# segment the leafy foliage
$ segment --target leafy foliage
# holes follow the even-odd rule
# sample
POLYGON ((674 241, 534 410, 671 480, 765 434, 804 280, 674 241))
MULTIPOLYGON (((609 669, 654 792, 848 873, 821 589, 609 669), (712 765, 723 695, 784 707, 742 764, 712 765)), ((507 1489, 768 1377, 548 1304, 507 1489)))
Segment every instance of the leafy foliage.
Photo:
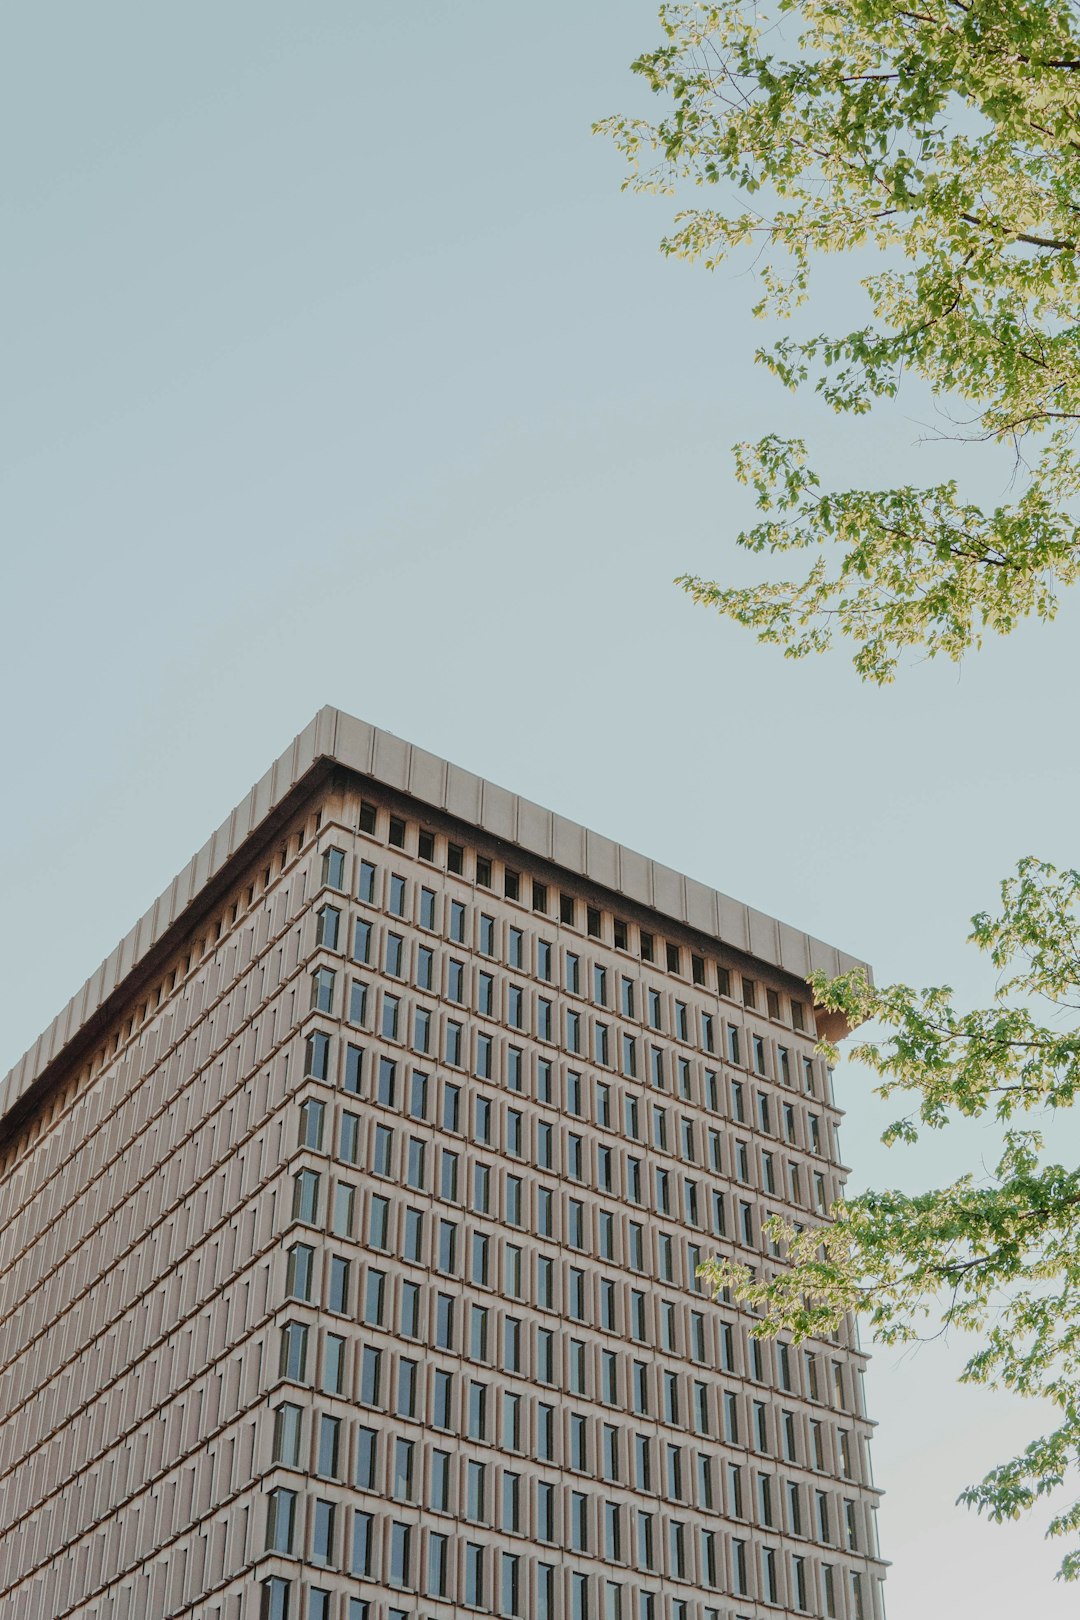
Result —
MULTIPOLYGON (((830 1224, 800 1231, 778 1219, 772 1227, 788 1261, 765 1273, 731 1261, 708 1261, 703 1269, 715 1289, 727 1288, 761 1315, 760 1331, 804 1337, 830 1332, 848 1309, 865 1313, 879 1342, 898 1343, 920 1336, 930 1323, 975 1334, 978 1347, 966 1362, 964 1380, 1048 1400, 1057 1414, 1056 1427, 966 1491, 961 1498, 1000 1522, 1059 1492, 1080 1469, 1080 1173, 1049 1158, 1043 1132, 1080 1092, 1080 875, 1027 858, 1002 888, 1002 913, 975 917, 972 938, 1001 975, 990 1008, 962 1013, 948 988, 876 990, 861 972, 813 983, 818 1001, 856 1025, 872 1020, 885 1034, 858 1046, 853 1055, 878 1075, 880 1095, 908 1103, 885 1139, 915 1142, 924 1130, 941 1130, 957 1117, 994 1119, 1002 1132, 1001 1154, 993 1169, 916 1196, 893 1190, 868 1192, 834 1208, 830 1224), (1041 1002, 1049 1021, 1035 1017, 1041 1002)), ((1056 1537, 1080 1533, 1080 1498, 1057 1511, 1048 1532, 1056 1537)), ((1063 1558, 1062 1575, 1080 1577, 1080 1542, 1063 1558)))
POLYGON ((859 252, 876 266, 864 279, 868 319, 849 332, 776 342, 757 356, 790 389, 808 383, 839 413, 858 417, 896 393, 905 372, 920 378, 952 416, 952 436, 995 444, 1005 452, 1016 499, 988 510, 961 498, 957 483, 823 492, 799 440, 766 439, 737 447, 737 475, 754 488, 763 520, 737 538, 751 552, 810 555, 802 577, 742 589, 687 575, 678 581, 691 595, 799 657, 848 636, 863 677, 889 681, 905 648, 958 659, 989 630, 1006 634, 1022 616, 1053 617, 1057 590, 1080 573, 1080 528, 1072 510, 1080 473, 1072 439, 1080 411, 1078 252, 1080 244, 1080 27, 1068 0, 924 0, 908 9, 889 0, 779 0, 775 23, 741 0, 661 7, 664 43, 633 66, 669 108, 656 122, 614 116, 597 124, 627 156, 631 188, 677 193, 688 185, 727 191, 730 207, 692 207, 679 212, 664 251, 714 267, 752 247, 762 292, 754 314, 785 318, 804 301, 821 256, 859 252))

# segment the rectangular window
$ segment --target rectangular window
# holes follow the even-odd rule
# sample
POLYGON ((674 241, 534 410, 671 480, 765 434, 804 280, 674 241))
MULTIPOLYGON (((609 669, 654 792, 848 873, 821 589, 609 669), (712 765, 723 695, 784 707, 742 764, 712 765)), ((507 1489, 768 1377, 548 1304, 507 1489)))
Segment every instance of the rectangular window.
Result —
POLYGON ((456 1223, 440 1219, 439 1226, 438 1269, 444 1274, 451 1275, 456 1271, 456 1253, 457 1227, 456 1223))
POLYGON ((359 1093, 361 1084, 363 1052, 361 1048, 349 1044, 346 1049, 346 1060, 344 1080, 344 1088, 346 1092, 353 1094, 359 1093))
POLYGON ((384 1177, 391 1176, 393 1137, 393 1130, 384 1126, 376 1126, 373 1138, 372 1166, 374 1174, 384 1177))
POLYGON ((419 1338, 420 1289, 418 1284, 403 1280, 401 1287, 401 1332, 404 1337, 419 1338))
POLYGON ((348 1314, 349 1306, 351 1261, 336 1255, 331 1257, 330 1264, 328 1299, 327 1304, 330 1311, 339 1314, 348 1314))
POLYGON ((364 1319, 370 1325, 382 1325, 385 1296, 385 1273, 369 1267, 365 1292, 364 1319))
POLYGON ((398 1386, 397 1415, 410 1418, 415 1416, 417 1372, 417 1363, 402 1357, 398 1366, 398 1386))
POLYGON ((432 1425, 437 1429, 450 1430, 452 1426, 452 1374, 436 1368, 433 1386, 432 1425))
POLYGON ((373 1517, 370 1513, 354 1512, 353 1519, 351 1568, 354 1575, 365 1577, 370 1575, 372 1561, 373 1517))
POLYGON ((454 1301, 451 1296, 439 1292, 436 1297, 435 1322, 435 1347, 448 1350, 453 1348, 454 1301))
POLYGON ((484 1549, 479 1545, 467 1543, 465 1549, 465 1602, 467 1606, 479 1609, 484 1606, 484 1549))
POLYGON ((344 886, 345 860, 345 852, 337 848, 332 847, 325 850, 322 855, 322 865, 321 880, 323 885, 341 891, 344 886))
POLYGON ((314 1250, 310 1245, 296 1244, 289 1249, 287 1258, 286 1279, 286 1292, 289 1297, 310 1303, 312 1295, 312 1282, 314 1250))
POLYGON ((303 1414, 301 1408, 287 1401, 275 1409, 274 1445, 273 1452, 274 1461, 284 1466, 296 1468, 300 1466, 300 1454, 302 1419, 303 1414))
POLYGON ((266 1550, 286 1554, 292 1553, 295 1527, 295 1512, 297 1493, 282 1487, 269 1492, 267 1499, 268 1509, 267 1519, 266 1550))
POLYGON ((428 1537, 428 1561, 427 1594, 434 1597, 442 1597, 446 1595, 447 1587, 448 1554, 448 1536, 431 1531, 428 1537))

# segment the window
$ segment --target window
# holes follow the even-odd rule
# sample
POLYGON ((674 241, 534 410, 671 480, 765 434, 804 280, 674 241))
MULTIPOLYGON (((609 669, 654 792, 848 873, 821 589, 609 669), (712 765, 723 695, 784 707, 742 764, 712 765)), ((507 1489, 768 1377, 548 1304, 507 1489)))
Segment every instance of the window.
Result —
POLYGON ((746 1543, 741 1540, 733 1540, 731 1544, 733 1581, 736 1593, 741 1596, 749 1596, 746 1548, 746 1543))
POLYGON ((314 1248, 304 1244, 296 1244, 289 1249, 287 1259, 286 1293, 290 1297, 306 1302, 311 1301, 314 1248))
POLYGON ((607 1562, 618 1563, 622 1558, 622 1542, 621 1527, 622 1517, 619 1504, 610 1501, 604 1503, 604 1555, 607 1562))
POLYGON ((305 1045, 305 1075, 321 1080, 326 1080, 328 1076, 330 1045, 330 1037, 322 1031, 315 1031, 308 1035, 305 1045))
POLYGON ((439 1292, 436 1297, 435 1322, 435 1346, 442 1349, 453 1349, 454 1299, 450 1296, 439 1292))
POLYGON ((291 1582, 279 1577, 272 1577, 261 1582, 260 1620, 290 1620, 290 1604, 291 1582))
MULTIPOLYGON (((602 1428, 602 1464, 604 1478, 617 1483, 621 1477, 619 1454, 619 1428, 613 1424, 604 1424, 602 1428)), ((612 1375, 612 1390, 614 1387, 614 1380, 612 1375)), ((605 1381, 608 1376, 605 1370, 605 1381)))
MULTIPOLYGON (((364 1320, 371 1325, 381 1325, 383 1318, 385 1294, 385 1272, 369 1267, 367 1278, 364 1313, 364 1320)), ((341 1262, 347 1267, 348 1262, 341 1262)))
MULTIPOLYGON (((353 1234, 355 1199, 355 1189, 350 1184, 339 1181, 335 1185, 334 1206, 332 1228, 335 1235, 342 1237, 351 1238, 353 1234)), ((385 1247, 385 1238, 382 1246, 385 1247)))
POLYGON ((302 1419, 302 1408, 286 1401, 275 1409, 275 1419, 273 1457, 275 1462, 287 1467, 299 1467, 302 1419))
POLYGON ((588 1551, 588 1522, 587 1511, 588 1499, 585 1493, 575 1491, 570 1493, 570 1544, 573 1551, 588 1551))
POLYGON ((335 1522, 336 1515, 335 1506, 332 1502, 317 1498, 314 1505, 311 1554, 312 1562, 322 1566, 330 1565, 334 1562, 335 1522))
POLYGON ((312 972, 311 1008, 328 1014, 333 1012, 333 1000, 336 975, 333 970, 322 967, 312 972))
MULTIPOLYGON (((422 1256, 423 1226, 423 1212, 409 1206, 405 1213, 403 1252, 403 1259, 414 1262, 419 1262, 422 1256)), ((386 1248, 386 1234, 385 1215, 376 1208, 382 1205, 382 1211, 388 1212, 389 1206, 387 1200, 380 1198, 372 1198, 371 1217, 368 1230, 373 1234, 381 1229, 375 1222, 381 1222, 382 1242, 376 1242, 374 1234, 369 1238, 370 1246, 377 1248, 386 1248)))
POLYGON ((341 913, 337 908, 327 905, 320 908, 316 915, 316 945, 335 952, 338 947, 341 913))
POLYGON ((374 1133, 373 1142, 372 1167, 374 1174, 384 1177, 390 1177, 393 1140, 393 1132, 389 1127, 377 1126, 374 1133))
POLYGON ((365 1346, 361 1358, 361 1379, 360 1400, 362 1404, 376 1406, 380 1404, 381 1388, 381 1375, 382 1353, 377 1348, 365 1346))
POLYGON ((432 1412, 432 1426, 438 1429, 449 1430, 452 1426, 452 1374, 436 1368, 434 1378, 432 1412))
POLYGON ((484 1549, 479 1545, 467 1543, 465 1549, 465 1602, 467 1606, 481 1609, 484 1605, 484 1549))
POLYGON ((421 1138, 409 1137, 408 1147, 406 1182, 411 1189, 424 1190, 426 1183, 426 1144, 421 1138))
MULTIPOLYGON (((336 1255, 331 1257, 327 1306, 330 1311, 339 1314, 347 1314, 349 1310, 350 1278, 351 1264, 349 1260, 336 1255)), ((379 1316, 377 1320, 381 1321, 382 1297, 381 1289, 382 1273, 371 1271, 369 1275, 369 1299, 372 1278, 378 1278, 380 1282, 379 1305, 379 1316)), ((377 1319, 368 1316, 369 1321, 377 1319)))
POLYGON ((520 1566, 520 1559, 518 1555, 503 1552, 500 1556, 501 1577, 500 1582, 500 1613, 505 1616, 517 1616, 520 1612, 519 1604, 520 1582, 519 1572, 520 1566))
POLYGON ((368 1576, 371 1572, 371 1561, 373 1517, 370 1513, 353 1512, 352 1558, 351 1565, 353 1575, 368 1576))
POLYGON ((321 1178, 318 1173, 309 1169, 303 1169, 294 1175, 293 1219, 313 1224, 317 1223, 321 1178))
POLYGON ((402 1357, 398 1366, 398 1382, 397 1415, 411 1418, 415 1415, 417 1376, 417 1362, 402 1357))
POLYGON ((268 1504, 266 1546, 267 1551, 289 1554, 293 1551, 297 1492, 280 1487, 268 1493, 268 1504))
POLYGON ((420 1289, 418 1284, 404 1280, 401 1286, 401 1332, 403 1336, 414 1338, 419 1336, 420 1289))
POLYGON ((428 1562, 427 1591, 428 1595, 437 1597, 446 1596, 448 1558, 448 1536, 431 1531, 428 1537, 428 1562))
POLYGON ((327 1394, 341 1394, 344 1386, 344 1361, 347 1340, 337 1334, 325 1333, 323 1341, 322 1389, 327 1394))
MULTIPOLYGON (((456 1271, 456 1254, 457 1226, 455 1222, 439 1220, 438 1269, 443 1273, 449 1275, 456 1271)), ((444 1155, 444 1162, 448 1155, 444 1155)))
POLYGON ((554 1485, 539 1481, 536 1486, 536 1535, 538 1540, 544 1542, 555 1542, 554 1518, 554 1485))
POLYGON ((760 1548, 761 1562, 762 1594, 767 1602, 776 1604, 778 1600, 777 1563, 775 1551, 769 1547, 760 1548))
POLYGON ((441 1153, 440 1168, 440 1196, 444 1200, 456 1203, 458 1196, 458 1173, 459 1157, 457 1153, 444 1149, 441 1153))
POLYGON ((470 1309, 470 1355, 473 1360, 483 1362, 488 1361, 488 1336, 489 1312, 487 1307, 472 1305, 470 1309))
POLYGON ((639 1510, 637 1516, 638 1538, 638 1563, 641 1568, 651 1570, 654 1566, 654 1552, 653 1515, 639 1510))
POLYGON ((468 1387, 468 1438, 482 1440, 486 1437, 487 1385, 470 1380, 468 1387))
POLYGON ((570 1420, 570 1467, 578 1472, 587 1472, 586 1423, 585 1417, 579 1414, 572 1414, 570 1420))
POLYGON ((400 999, 384 992, 382 1006, 382 1020, 381 1029, 382 1037, 388 1041, 397 1041, 399 1036, 399 1025, 400 999))
POLYGON ((374 902, 376 868, 371 862, 361 861, 358 888, 358 897, 361 902, 370 904, 374 902))
POLYGON ((345 861, 345 852, 333 847, 323 851, 321 880, 323 885, 341 891, 344 887, 345 861))

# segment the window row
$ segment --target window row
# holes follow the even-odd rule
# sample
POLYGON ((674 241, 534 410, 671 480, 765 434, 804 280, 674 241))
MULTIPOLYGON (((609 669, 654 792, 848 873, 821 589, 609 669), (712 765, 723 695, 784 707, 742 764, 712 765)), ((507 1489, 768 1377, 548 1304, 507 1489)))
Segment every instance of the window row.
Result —
MULTIPOLYGON (((716 1171, 748 1182, 752 1175, 749 1143, 740 1159, 723 1155, 724 1133, 678 1110, 681 1104, 702 1107, 730 1123, 816 1157, 828 1157, 832 1142, 829 1120, 763 1089, 749 1090, 742 1080, 730 1079, 725 1087, 716 1071, 704 1069, 699 1086, 688 1065, 678 1064, 678 1083, 669 1102, 645 1097, 635 1088, 619 1086, 596 1075, 539 1058, 534 1065, 532 1096, 536 1103, 558 1109, 564 1115, 697 1163, 709 1162, 716 1171)), ((340 1085, 345 1091, 434 1124, 453 1134, 470 1134, 477 1143, 502 1146, 510 1156, 543 1158, 546 1144, 551 1143, 551 1123, 503 1098, 493 1099, 458 1077, 439 1079, 394 1054, 378 1052, 350 1041, 339 1054, 333 1034, 315 1027, 305 1036, 304 1075, 340 1085)), ((526 1053, 505 1039, 461 1025, 460 1040, 472 1048, 471 1064, 477 1080, 501 1079, 509 1092, 525 1095, 526 1053)), ((458 1061, 444 1066, 463 1070, 468 1065, 458 1061)))
MULTIPOLYGON (((462 845, 422 827, 413 827, 392 813, 381 814, 371 805, 358 830, 374 838, 380 819, 386 823, 382 838, 388 846, 414 853, 419 861, 435 866, 437 849, 442 857, 439 862, 451 876, 470 878, 478 888, 492 891, 540 916, 558 917, 558 923, 628 954, 635 950, 640 959, 732 999, 737 992, 745 1006, 760 1008, 777 1021, 784 1015, 784 1001, 792 1027, 801 1032, 808 1027, 809 1007, 800 997, 788 997, 745 974, 736 975, 724 965, 588 903, 562 889, 556 891, 547 881, 525 876, 511 864, 470 851, 471 872, 466 873, 466 851, 462 845)), ((321 884, 341 892, 353 892, 368 904, 380 904, 392 914, 404 916, 408 879, 401 873, 386 872, 380 885, 378 864, 365 856, 357 860, 353 884, 348 881, 348 852, 332 845, 321 852, 321 884)), ((415 913, 422 926, 434 927, 434 905, 443 885, 436 878, 428 885, 422 876, 413 884, 419 892, 415 913)), ((525 934, 521 925, 508 925, 508 960, 513 960, 515 940, 525 934)))
MULTIPOLYGON (((609 1011, 620 1018, 619 1025, 576 1003, 574 990, 550 996, 417 942, 413 951, 406 936, 387 929, 379 951, 373 943, 373 925, 362 919, 352 929, 352 962, 379 969, 386 978, 433 994, 446 1004, 460 1006, 515 1030, 636 1078, 648 1068, 654 1084, 664 1085, 661 1069, 674 1065, 673 1053, 639 1032, 643 1023, 651 1033, 673 1039, 792 1088, 799 1084, 808 1096, 817 1096, 824 1090, 815 1059, 733 1023, 722 1023, 709 1011, 692 1012, 687 1004, 650 989, 641 1008, 633 980, 622 978, 618 1004, 609 1011)), ((312 1005, 323 1012, 335 1013, 339 994, 336 981, 344 972, 322 965, 313 972, 312 1005)), ((363 977, 348 980, 348 1017, 361 1024, 374 1014, 374 989, 363 977)), ((326 950, 335 950, 342 938, 341 914, 331 906, 319 911, 317 941, 326 950)), ((397 1025, 402 1040, 409 1038, 400 1010, 401 994, 388 988, 381 1003, 380 1026, 397 1025)), ((607 1009, 606 970, 594 966, 594 1001, 607 1009)))
MULTIPOLYGON (((389 1515, 376 1514, 332 1497, 308 1497, 286 1486, 276 1486, 266 1496, 266 1551, 302 1557, 307 1564, 341 1571, 391 1590, 411 1591, 508 1616, 570 1617, 574 1620, 626 1620, 624 1601, 635 1588, 619 1580, 560 1567, 537 1554, 495 1547, 389 1515)), ((614 1534, 628 1544, 619 1548, 620 1562, 649 1576, 783 1605, 800 1612, 838 1615, 837 1576, 846 1581, 846 1613, 854 1620, 869 1620, 867 1573, 708 1528, 696 1528, 684 1520, 641 1510, 624 1526, 616 1519, 614 1534)), ((571 1552, 591 1552, 589 1504, 572 1492, 565 1545, 571 1552)), ((656 1615, 655 1607, 638 1605, 637 1614, 656 1615)))
MULTIPOLYGON (((628 1542, 623 1533, 634 1504, 587 1496, 571 1482, 553 1483, 522 1471, 532 1455, 519 1462, 514 1454, 523 1451, 519 1395, 503 1392, 504 1461, 498 1464, 446 1450, 397 1431, 381 1430, 325 1411, 310 1413, 288 1399, 275 1406, 274 1463, 461 1520, 546 1542, 570 1542, 571 1500, 580 1500, 596 1525, 602 1517, 606 1531, 576 1550, 592 1551, 612 1562, 622 1562, 628 1542)), ((555 1452, 563 1451, 563 1467, 651 1497, 660 1496, 669 1508, 682 1505, 853 1552, 878 1556, 875 1507, 838 1489, 792 1477, 658 1437, 653 1429, 639 1433, 606 1423, 595 1430, 582 1413, 556 1411, 548 1420, 555 1433, 540 1438, 555 1452), (590 1453, 594 1444, 602 1451, 594 1468, 590 1453)))
MULTIPOLYGON (((576 1466, 569 1410, 559 1396, 553 1331, 536 1329, 527 1347, 534 1381, 552 1388, 552 1399, 545 1399, 543 1389, 524 1392, 420 1360, 411 1348, 356 1341, 329 1331, 323 1335, 320 1377, 323 1391, 428 1427, 568 1467, 576 1466)), ((588 1360, 571 1339, 564 1347, 563 1389, 647 1420, 856 1484, 862 1480, 862 1444, 857 1430, 755 1397, 753 1391, 733 1390, 657 1363, 635 1359, 632 1352, 606 1353, 592 1366, 593 1391, 587 1394, 588 1360)), ((628 1471, 618 1471, 608 1439, 622 1431, 598 1412, 579 1412, 585 1471, 636 1488, 628 1471)), ((310 1324, 294 1319, 281 1327, 279 1377, 305 1384, 315 1379, 315 1334, 310 1324)), ((510 1318, 514 1342, 507 1344, 507 1321, 502 1323, 500 1350, 509 1350, 510 1374, 522 1370, 527 1338, 510 1318)))
MULTIPOLYGON (((688 1241, 670 1232, 656 1231, 646 1249, 645 1223, 565 1193, 531 1175, 517 1175, 500 1164, 477 1161, 416 1135, 407 1135, 346 1111, 341 1115, 338 1154, 343 1164, 364 1166, 374 1177, 398 1182, 414 1193, 434 1196, 451 1205, 469 1204, 474 1213, 497 1219, 512 1227, 696 1292, 703 1291, 698 1268, 715 1248, 707 1233, 726 1243, 782 1259, 781 1244, 768 1218, 785 1212, 762 1206, 756 1198, 744 1197, 631 1156, 606 1159, 602 1148, 597 1151, 597 1175, 592 1178, 584 1146, 571 1135, 563 1173, 569 1184, 598 1190, 699 1232, 706 1241, 688 1241)), ((349 1180, 333 1180, 314 1168, 305 1168, 294 1173, 293 1217, 345 1237, 357 1235, 357 1189, 349 1180)), ((448 1274, 457 1274, 464 1257, 457 1248, 448 1274)), ((440 1254, 438 1269, 447 1271, 440 1254)))

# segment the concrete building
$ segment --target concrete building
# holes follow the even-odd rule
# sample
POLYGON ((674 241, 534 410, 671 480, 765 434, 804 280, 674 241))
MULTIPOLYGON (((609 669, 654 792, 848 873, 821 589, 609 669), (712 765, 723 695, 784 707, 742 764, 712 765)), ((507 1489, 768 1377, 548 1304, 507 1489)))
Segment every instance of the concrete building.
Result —
POLYGON ((835 950, 352 718, 328 708, 300 735, 6 1078, 0 1100, 0 1614, 13 1620, 257 1620, 443 1620, 479 1612, 531 1620, 761 1620, 803 1615, 882 1620, 861 1354, 850 1332, 799 1349, 751 1341, 745 1315, 701 1293, 694 1267, 716 1251, 778 1265, 761 1228, 768 1210, 818 1221, 843 1184, 829 1074, 818 1055, 805 974, 851 965, 835 950))

